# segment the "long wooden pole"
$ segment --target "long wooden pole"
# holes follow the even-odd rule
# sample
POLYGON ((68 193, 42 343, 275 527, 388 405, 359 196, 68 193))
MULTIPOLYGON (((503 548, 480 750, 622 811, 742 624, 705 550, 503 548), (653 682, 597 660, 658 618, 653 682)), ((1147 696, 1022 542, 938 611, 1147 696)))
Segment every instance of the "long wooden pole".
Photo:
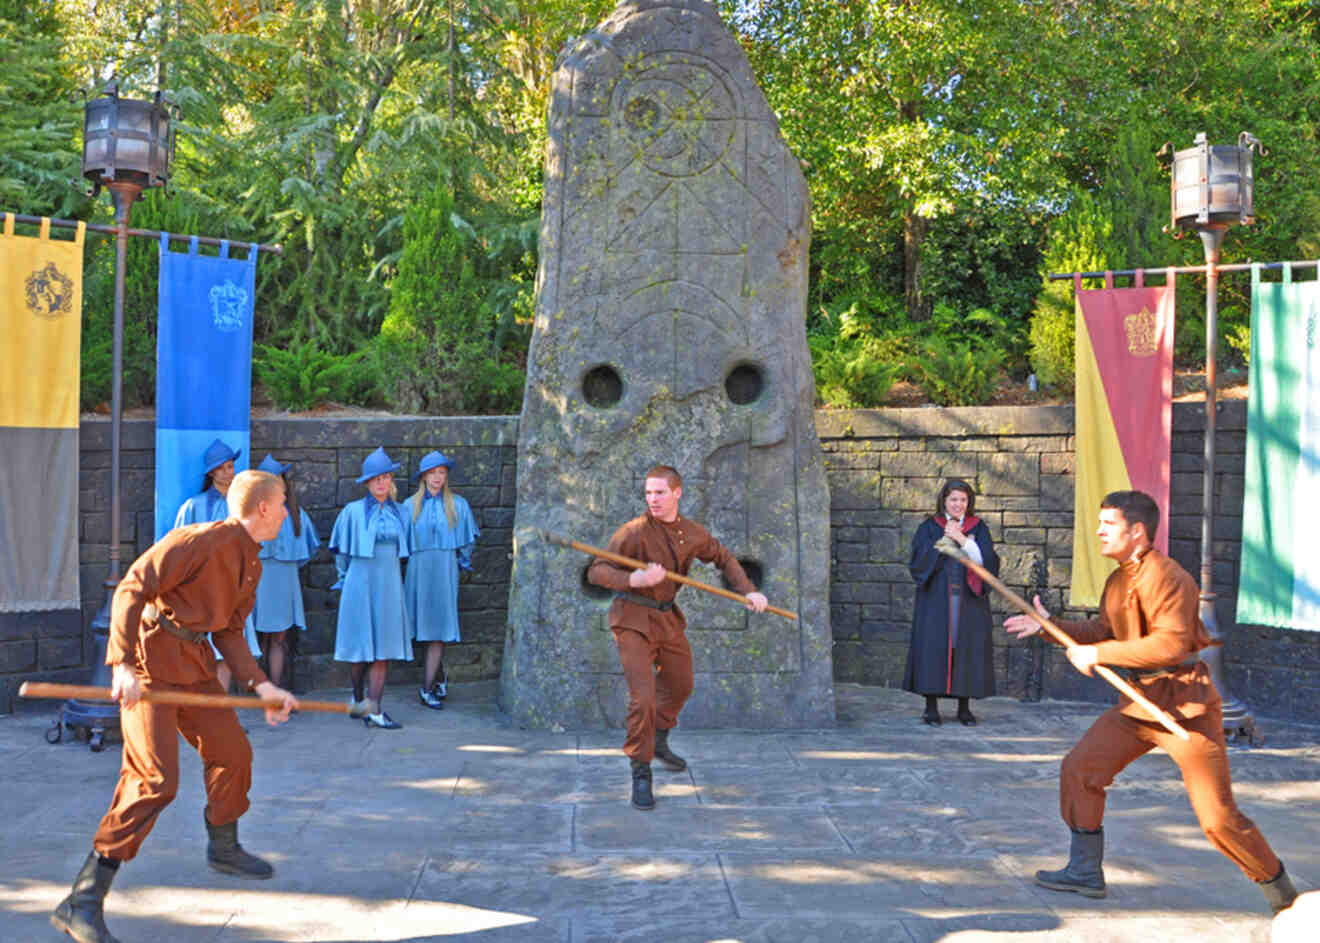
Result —
MULTIPOLYGON (((261 698, 142 688, 142 700, 155 703, 206 708, 260 709, 280 710, 284 703, 278 700, 266 701, 261 698)), ((110 688, 91 686, 38 682, 24 682, 19 689, 19 697, 38 699, 51 698, 102 701, 114 701, 110 688)), ((299 699, 297 711, 353 714, 353 706, 346 703, 299 699)))
MULTIPOLYGON (((651 564, 586 544, 545 530, 541 535, 547 542, 571 548, 632 569, 645 569, 651 564)), ((678 573, 666 569, 665 575, 670 580, 684 585, 748 605, 747 596, 695 580, 678 573)), ((765 610, 794 621, 798 618, 796 613, 768 604, 765 610)))
MULTIPOLYGON (((1032 606, 1011 590, 983 566, 970 558, 961 548, 946 538, 942 538, 934 544, 939 551, 953 558, 976 574, 986 583, 1014 604, 1020 611, 1033 619, 1049 634, 1068 649, 1078 647, 1079 643, 1049 620, 1039 615, 1032 606)), ((1152 702, 1126 681, 1106 666, 1097 664, 1093 670, 1117 689, 1143 708, 1156 720, 1172 733, 1184 740, 1190 740, 1188 732, 1171 716, 1152 702)))

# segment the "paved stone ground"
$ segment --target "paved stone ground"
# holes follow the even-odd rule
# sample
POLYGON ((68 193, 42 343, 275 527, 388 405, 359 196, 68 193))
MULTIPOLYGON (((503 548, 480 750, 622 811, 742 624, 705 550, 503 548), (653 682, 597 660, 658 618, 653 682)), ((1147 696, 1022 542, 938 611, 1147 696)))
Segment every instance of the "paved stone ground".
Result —
MULTIPOLYGON (((1035 888, 1029 875, 1064 860, 1068 833, 1057 817, 1056 778, 1059 760, 1100 710, 1094 705, 992 699, 978 704, 979 727, 924 727, 917 698, 892 690, 839 685, 839 727, 819 732, 675 731, 673 745, 691 764, 681 775, 656 771, 659 808, 643 814, 628 806, 628 770, 617 732, 542 733, 509 729, 493 703, 493 684, 456 686, 443 713, 424 710, 410 689, 390 689, 385 707, 406 727, 390 733, 331 715, 305 715, 274 729, 247 715, 256 757, 252 809, 240 824, 245 846, 272 859, 278 874, 266 883, 216 876, 205 867, 200 764, 185 746, 183 786, 138 857, 122 869, 107 903, 111 930, 125 943, 431 941, 566 943, 753 941, 757 943, 859 943, 863 941, 1156 941, 1160 943, 1268 940, 1270 921, 1259 891, 1203 839, 1168 756, 1153 753, 1132 765, 1111 793, 1107 822, 1109 898, 1098 902, 1035 888)), ((0 941, 61 941, 46 919, 83 859, 118 774, 119 746, 94 755, 81 743, 46 744, 41 736, 54 714, 43 708, 0 717, 0 941)), ((1264 720, 1265 746, 1232 750, 1238 801, 1268 835, 1303 891, 1320 882, 1320 729, 1264 720)))

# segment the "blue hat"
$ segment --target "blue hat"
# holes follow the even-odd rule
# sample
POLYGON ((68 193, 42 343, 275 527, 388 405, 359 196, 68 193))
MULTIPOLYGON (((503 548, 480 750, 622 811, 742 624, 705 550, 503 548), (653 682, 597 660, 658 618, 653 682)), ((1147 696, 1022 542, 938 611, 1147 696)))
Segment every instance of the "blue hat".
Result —
POLYGON ((257 469, 275 475, 283 475, 292 467, 291 463, 287 464, 280 464, 272 455, 268 453, 263 459, 257 469))
POLYGON ((432 469, 439 467, 451 468, 454 464, 453 461, 438 451, 433 451, 424 456, 421 461, 417 472, 414 477, 419 478, 432 469))
POLYGON ((378 447, 362 462, 362 473, 356 481, 360 483, 365 483, 370 479, 382 474, 400 471, 401 465, 389 458, 382 447, 378 447))
POLYGON ((241 450, 232 450, 217 437, 207 448, 203 457, 204 473, 208 474, 218 467, 226 462, 237 459, 241 453, 241 450))

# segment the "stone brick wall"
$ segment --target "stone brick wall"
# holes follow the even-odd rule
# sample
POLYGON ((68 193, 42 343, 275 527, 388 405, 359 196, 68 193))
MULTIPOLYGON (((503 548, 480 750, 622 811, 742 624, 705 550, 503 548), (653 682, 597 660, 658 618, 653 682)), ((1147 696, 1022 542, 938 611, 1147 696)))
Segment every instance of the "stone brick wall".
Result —
MULTIPOLYGON (((907 564, 909 542, 946 476, 967 477, 978 489, 978 512, 987 520, 1002 558, 1002 579, 1024 595, 1035 567, 1043 573, 1050 610, 1074 615, 1066 599, 1071 557, 1074 449, 1072 407, 942 408, 817 412, 817 423, 827 463, 832 502, 832 621, 836 679, 896 687, 902 680, 913 595, 907 564)), ((459 591, 464 643, 447 649, 446 659, 455 680, 492 679, 499 675, 508 598, 518 422, 516 417, 256 420, 252 428, 252 452, 295 462, 295 486, 325 541, 339 507, 363 493, 355 481, 365 454, 382 444, 411 474, 424 453, 435 447, 455 458, 454 487, 470 501, 483 532, 474 559, 474 575, 459 591)), ((1223 401, 1217 420, 1215 570, 1218 621, 1226 639, 1224 661, 1230 687, 1253 711, 1320 723, 1320 633, 1238 626, 1233 619, 1238 569, 1245 442, 1245 404, 1223 401)), ((80 488, 82 612, 0 614, 0 711, 11 710, 13 693, 23 679, 87 681, 92 653, 90 622, 102 602, 109 544, 109 422, 93 418, 82 423, 80 488)), ((1175 404, 1172 460, 1171 553, 1199 578, 1204 416, 1201 404, 1175 404)), ((125 566, 152 541, 154 426, 151 421, 126 421, 123 426, 121 556, 125 566)), ((344 669, 332 661, 335 616, 334 567, 325 551, 307 569, 304 584, 310 627, 300 641, 298 686, 344 685, 344 669)), ((1106 684, 1077 675, 1054 646, 1028 646, 1000 637, 995 652, 1001 694, 1022 695, 1033 655, 1043 662, 1038 685, 1046 698, 1111 700, 1106 684)), ((391 681, 409 680, 418 669, 392 665, 391 681)))

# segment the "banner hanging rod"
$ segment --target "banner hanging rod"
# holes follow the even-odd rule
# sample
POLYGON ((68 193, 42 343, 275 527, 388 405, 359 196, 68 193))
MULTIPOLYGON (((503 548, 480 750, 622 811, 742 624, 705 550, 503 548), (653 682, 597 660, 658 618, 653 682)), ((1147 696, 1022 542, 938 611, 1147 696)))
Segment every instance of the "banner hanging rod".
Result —
MULTIPOLYGON (((1207 265, 1201 265, 1166 267, 1151 266, 1139 269, 1114 270, 1109 272, 1050 273, 1048 277, 1052 280, 1070 280, 1075 277, 1086 278, 1103 278, 1107 275, 1112 276, 1134 276, 1139 272, 1154 275, 1160 275, 1171 271, 1177 274, 1188 274, 1205 273, 1207 265)), ((1304 268, 1317 266, 1320 262, 1312 258, 1311 260, 1260 263, 1260 268, 1268 270, 1278 270, 1287 266, 1304 268)), ((1217 272, 1231 272, 1249 270, 1258 263, 1235 263, 1215 266, 1217 272)))
MULTIPOLYGON (((217 246, 226 241, 234 248, 247 247, 254 244, 249 241, 234 239, 224 240, 214 237, 169 233, 170 241, 190 241, 195 238, 199 244, 217 246)), ((84 225, 88 231, 112 235, 118 235, 118 226, 89 223, 84 225)), ((8 215, 19 223, 40 225, 46 217, 9 213, 0 215, 8 215)), ((162 233, 155 230, 129 228, 126 233, 130 236, 154 238, 158 239, 162 233)), ((76 228, 80 221, 54 218, 49 218, 50 225, 61 228, 76 228)), ((262 252, 282 255, 282 244, 257 244, 258 251, 262 252)))

